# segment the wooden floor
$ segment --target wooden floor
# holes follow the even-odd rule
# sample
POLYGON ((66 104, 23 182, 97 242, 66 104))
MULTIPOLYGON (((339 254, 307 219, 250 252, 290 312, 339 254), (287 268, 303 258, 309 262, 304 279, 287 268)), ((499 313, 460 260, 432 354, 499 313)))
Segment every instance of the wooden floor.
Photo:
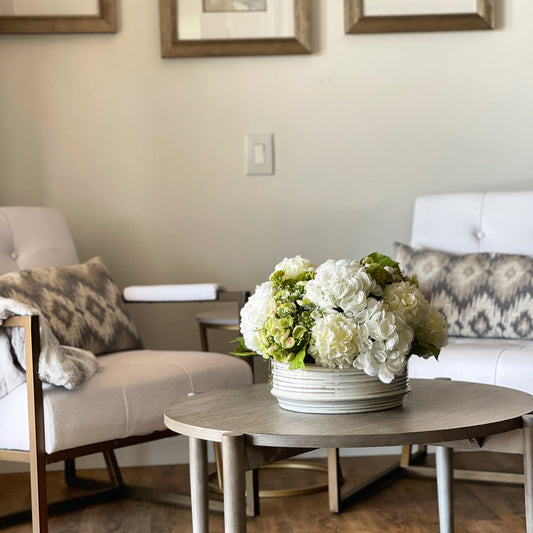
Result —
MULTIPOLYGON (((429 533, 438 531, 437 497, 435 481, 430 479, 403 478, 337 516, 328 512, 327 492, 301 496, 261 499, 261 516, 248 520, 248 532, 253 533, 297 533, 392 532, 429 533)), ((50 531, 56 533, 187 533, 192 530, 190 509, 124 499, 50 517, 50 531)), ((519 486, 461 482, 455 482, 456 533, 512 533, 525 531, 523 488, 519 486)), ((123 471, 125 483, 188 491, 188 469, 186 465, 177 466, 130 468, 123 471)), ((0 474, 0 514, 22 509, 29 501, 28 479, 25 474, 0 474)), ((381 457, 342 458, 342 470, 348 486, 360 482, 393 462, 397 458, 381 457)), ((261 472, 261 488, 292 487, 325 480, 325 474, 284 469, 261 472)), ((456 466, 461 468, 466 465, 498 470, 521 471, 521 456, 471 453, 456 455, 456 466)), ((50 472, 49 477, 49 496, 51 500, 62 498, 71 489, 65 489, 61 473, 50 472)), ((210 513, 210 532, 223 532, 223 516, 218 513, 210 513)), ((1 530, 7 533, 31 533, 30 524, 22 524, 1 530)), ((103 474, 97 471, 97 478, 103 474)))

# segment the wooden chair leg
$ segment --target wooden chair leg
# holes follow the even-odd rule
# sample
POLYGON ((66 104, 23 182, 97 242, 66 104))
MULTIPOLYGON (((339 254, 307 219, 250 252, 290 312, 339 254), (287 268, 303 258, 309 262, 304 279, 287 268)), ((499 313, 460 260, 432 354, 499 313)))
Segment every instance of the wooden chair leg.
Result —
POLYGON ((32 533, 48 533, 48 516, 46 470, 46 462, 42 384, 38 377, 38 370, 40 349, 39 320, 37 316, 22 317, 24 330, 25 355, 26 363, 28 410, 29 438, 30 477, 31 493, 32 523, 32 533))
POLYGON ((31 501, 32 515, 32 533, 48 533, 48 517, 47 494, 46 469, 46 461, 44 453, 35 453, 31 455, 30 468, 31 501))
POLYGON ((124 486, 121 472, 113 450, 102 451, 105 460, 110 482, 79 477, 76 472, 75 459, 71 459, 65 460, 65 482, 69 487, 87 490, 98 490, 122 487, 124 486))
POLYGON ((116 487, 120 487, 124 486, 124 484, 122 476, 115 454, 113 450, 108 450, 103 452, 104 457, 109 475, 111 483, 116 487))

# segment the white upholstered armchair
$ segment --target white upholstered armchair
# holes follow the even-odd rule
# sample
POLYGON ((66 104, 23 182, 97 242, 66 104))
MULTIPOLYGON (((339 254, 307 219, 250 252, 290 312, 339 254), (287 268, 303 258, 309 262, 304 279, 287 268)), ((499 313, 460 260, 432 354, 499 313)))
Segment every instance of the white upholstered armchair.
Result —
MULTIPOLYGON (((33 532, 47 533, 46 464, 66 460, 67 482, 77 483, 73 458, 103 451, 111 480, 109 490, 126 494, 113 451, 117 448, 175 435, 164 428, 163 411, 166 405, 178 397, 224 387, 246 385, 252 383, 252 373, 248 362, 224 354, 184 351, 156 351, 144 348, 122 300, 122 296, 99 257, 80 264, 69 229, 63 216, 55 210, 37 207, 2 207, 0 212, 0 318, 0 431, 0 460, 30 463, 33 532), (83 350, 72 350, 64 345, 74 345, 83 350)), ((127 289, 125 296, 129 301, 192 301, 226 299, 236 295, 223 292, 217 285, 136 287, 127 289)))
MULTIPOLYGON (((432 304, 444 311, 449 325, 449 344, 442 349, 439 359, 412 358, 409 363, 409 377, 414 378, 443 378, 503 386, 533 394, 533 247, 533 190, 518 191, 485 191, 420 196, 416 199, 410 244, 396 245, 396 257, 407 274, 418 272, 421 289, 432 304)), ((455 479, 479 479, 485 481, 523 482, 523 474, 461 470, 454 473, 455 479)), ((520 441, 516 446, 507 444, 503 451, 519 454, 522 450, 520 441)), ((403 465, 409 465, 409 452, 404 448, 403 465)), ((486 442, 478 449, 491 451, 490 445, 486 442)))

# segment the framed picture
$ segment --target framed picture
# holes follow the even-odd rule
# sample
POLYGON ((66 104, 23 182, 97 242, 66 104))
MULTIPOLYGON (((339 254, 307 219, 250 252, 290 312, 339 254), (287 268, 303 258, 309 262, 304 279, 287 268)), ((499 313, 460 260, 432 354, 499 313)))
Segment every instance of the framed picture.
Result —
POLYGON ((101 32, 116 32, 116 9, 115 0, 0 0, 0 33, 78 33, 101 32))
POLYGON ((405 32, 428 31, 448 31, 490 29, 495 27, 494 0, 345 0, 345 34, 366 33, 405 32))
POLYGON ((293 54, 306 54, 311 52, 311 0, 159 0, 161 29, 161 48, 163 57, 218 56, 293 54))

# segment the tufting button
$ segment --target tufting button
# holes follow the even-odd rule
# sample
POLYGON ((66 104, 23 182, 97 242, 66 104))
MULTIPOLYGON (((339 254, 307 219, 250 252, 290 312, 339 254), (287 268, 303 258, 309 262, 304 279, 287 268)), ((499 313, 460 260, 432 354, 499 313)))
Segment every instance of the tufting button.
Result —
POLYGON ((14 260, 18 259, 18 254, 14 251, 13 251, 10 256, 12 256, 10 257, 14 260))
POLYGON ((482 240, 486 235, 483 231, 480 230, 476 232, 475 235, 478 240, 482 240))

